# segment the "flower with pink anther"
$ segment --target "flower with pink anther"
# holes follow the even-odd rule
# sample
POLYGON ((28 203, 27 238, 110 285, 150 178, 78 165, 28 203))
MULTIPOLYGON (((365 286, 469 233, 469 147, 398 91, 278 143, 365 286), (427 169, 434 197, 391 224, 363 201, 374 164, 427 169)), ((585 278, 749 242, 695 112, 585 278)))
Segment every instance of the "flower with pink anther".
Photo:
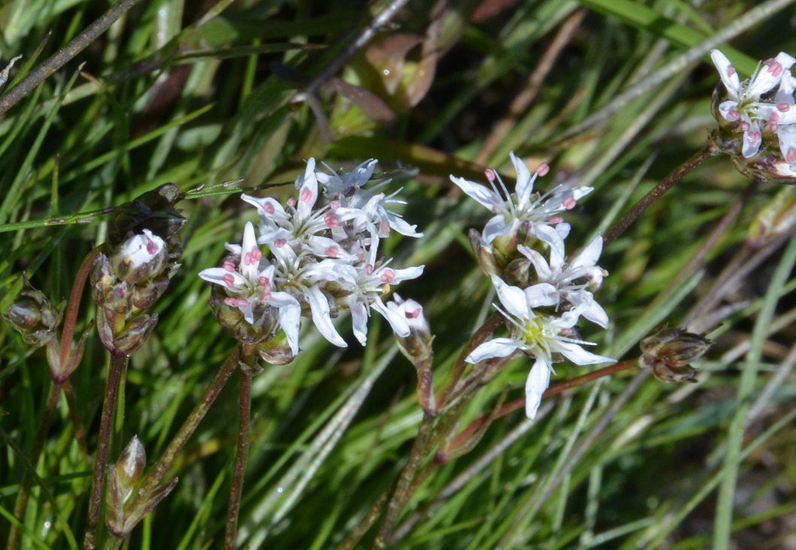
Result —
POLYGON ((547 164, 541 164, 532 175, 524 161, 511 153, 511 158, 517 176, 516 193, 509 193, 498 173, 490 169, 485 172, 490 188, 452 175, 449 178, 468 195, 496 215, 487 222, 482 232, 482 239, 485 244, 489 244, 497 238, 515 231, 523 221, 529 223, 531 231, 535 237, 564 253, 563 237, 554 227, 562 222, 561 218, 556 214, 574 208, 580 198, 591 192, 593 188, 583 186, 571 188, 560 184, 543 195, 532 192, 536 178, 548 174, 549 168, 547 164))
POLYGON ((288 293, 279 291, 274 286, 274 266, 265 261, 257 244, 253 225, 249 221, 245 226, 242 245, 226 244, 227 250, 240 259, 237 267, 231 259, 224 260, 222 267, 207 268, 198 274, 204 280, 221 286, 227 293, 224 303, 240 310, 247 322, 251 324, 255 323, 254 312, 258 305, 266 305, 277 309, 279 323, 284 332, 293 355, 298 354, 298 337, 301 309, 300 305, 296 299, 288 293))
POLYGON ((394 269, 388 266, 389 260, 375 269, 372 265, 357 267, 343 264, 327 265, 328 261, 320 262, 313 270, 311 278, 335 283, 348 294, 342 299, 351 312, 354 335, 363 346, 367 343, 367 321, 370 309, 378 311, 388 322, 397 335, 404 337, 409 335, 410 328, 405 317, 384 305, 380 296, 390 291, 391 285, 396 285, 403 281, 418 278, 423 272, 425 266, 419 266, 400 269, 394 269))
POLYGON ((553 354, 560 354, 579 365, 614 362, 611 358, 600 356, 586 351, 580 346, 593 344, 574 338, 573 328, 582 312, 582 307, 577 307, 558 316, 554 316, 534 311, 537 307, 555 304, 557 299, 555 289, 548 283, 541 283, 525 289, 509 285, 493 274, 492 282, 497 292, 501 307, 495 306, 511 325, 510 337, 498 337, 483 343, 474 349, 466 358, 466 362, 474 364, 489 359, 507 357, 519 350, 536 359, 526 381, 526 416, 534 418, 543 393, 548 386, 553 362, 553 354))
POLYGON ((762 141, 762 129, 765 124, 774 132, 779 125, 796 121, 796 113, 790 104, 783 102, 768 101, 762 97, 776 87, 796 61, 792 56, 781 51, 775 58, 764 61, 748 81, 741 82, 735 69, 723 53, 714 49, 711 53, 711 57, 718 71, 727 93, 728 99, 720 103, 718 107, 719 112, 724 119, 731 122, 738 122, 743 134, 742 154, 746 159, 758 154, 762 141))

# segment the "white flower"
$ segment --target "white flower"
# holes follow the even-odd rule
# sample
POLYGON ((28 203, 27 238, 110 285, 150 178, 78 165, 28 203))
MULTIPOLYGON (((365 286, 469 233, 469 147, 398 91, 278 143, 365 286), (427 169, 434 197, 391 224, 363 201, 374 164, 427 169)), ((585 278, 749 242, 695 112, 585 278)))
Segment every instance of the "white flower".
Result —
POLYGON ((222 267, 209 268, 200 272, 199 276, 208 282, 222 286, 228 295, 224 302, 228 305, 239 309, 248 323, 254 324, 254 310, 257 305, 264 304, 278 309, 278 321, 286 336, 289 345, 293 354, 298 354, 298 337, 301 309, 297 300, 287 292, 275 291, 274 286, 274 266, 263 260, 262 253, 257 245, 254 229, 250 221, 245 226, 242 245, 227 244, 225 248, 241 258, 237 267, 232 261, 226 260, 222 267))
POLYGON ((775 105, 761 100, 761 96, 772 90, 780 81, 796 60, 782 51, 773 59, 766 60, 748 82, 741 82, 735 69, 724 54, 714 48, 711 52, 711 57, 720 74, 729 98, 719 105, 719 112, 727 121, 740 121, 743 137, 742 153, 745 158, 753 157, 759 150, 762 140, 760 122, 770 122, 777 124, 779 119, 791 117, 787 113, 790 109, 786 104, 784 112, 775 105))
POLYGON ((533 187, 537 176, 544 176, 550 168, 543 163, 532 175, 523 161, 511 152, 511 158, 517 176, 516 193, 510 194, 497 173, 491 170, 486 172, 491 188, 451 175, 450 179, 468 195, 497 215, 488 221, 482 233, 483 241, 488 244, 498 237, 509 234, 523 222, 529 222, 533 234, 539 239, 560 250, 563 256, 563 239, 553 226, 562 222, 557 213, 574 208, 578 200, 590 192, 593 188, 583 186, 574 188, 558 185, 543 195, 533 193, 533 187), (499 183, 500 191, 495 184, 495 179, 499 183))
POLYGON ((603 270, 595 264, 599 258, 602 247, 602 236, 596 236, 571 262, 566 262, 564 256, 560 255, 556 249, 551 247, 549 264, 539 252, 518 244, 517 248, 533 265, 540 283, 548 283, 552 285, 560 297, 579 310, 585 318, 605 328, 609 321, 605 310, 594 300, 591 292, 587 288, 600 288, 603 276, 603 270), (579 280, 585 280, 585 282, 575 283, 579 280))
POLYGON ((389 195, 375 192, 389 183, 389 179, 367 189, 362 187, 371 179, 377 160, 369 159, 358 166, 352 172, 339 174, 327 166, 331 173, 316 171, 317 181, 324 187, 324 194, 340 203, 341 207, 338 212, 342 219, 362 221, 373 225, 375 234, 382 238, 388 237, 390 228, 401 235, 417 238, 422 237, 423 233, 416 232, 416 225, 409 225, 399 214, 387 209, 387 204, 405 204, 405 201, 398 200, 393 198, 399 193, 400 189, 389 195))
POLYGON ((384 317, 398 336, 405 337, 409 335, 410 327, 405 317, 398 312, 385 306, 381 299, 381 295, 388 292, 391 285, 395 285, 403 281, 414 279, 422 275, 424 266, 395 269, 388 267, 389 261, 375 269, 369 265, 358 267, 340 264, 332 266, 326 259, 313 268, 310 278, 336 283, 349 294, 343 299, 351 313, 354 336, 364 346, 367 341, 367 321, 370 309, 374 309, 384 317))
POLYGON ((410 332, 427 333, 430 331, 428 322, 425 317, 422 305, 412 299, 404 299, 395 292, 392 300, 387 302, 387 308, 392 312, 404 318, 408 327, 410 332))
POLYGON ((297 179, 298 201, 289 201, 287 209, 271 197, 259 198, 244 194, 241 195, 242 200, 256 207, 259 215, 259 243, 271 245, 278 242, 280 246, 285 243, 300 248, 305 246, 318 256, 351 259, 350 255, 332 238, 318 234, 336 228, 342 221, 330 205, 314 210, 318 195, 318 184, 315 174, 315 160, 311 158, 307 163, 304 175, 297 179))
POLYGON ((502 306, 501 312, 513 326, 510 337, 496 338, 483 343, 474 349, 465 360, 469 363, 477 363, 492 358, 507 357, 519 350, 535 357, 535 362, 526 382, 526 415, 530 418, 534 418, 543 393, 548 386, 554 353, 559 353, 574 363, 580 365, 610 362, 615 360, 585 351, 581 346, 591 344, 571 337, 572 330, 581 312, 578 308, 565 312, 559 317, 535 313, 533 308, 554 303, 555 289, 548 283, 542 283, 524 290, 507 284, 496 275, 492 275, 492 281, 502 306))
POLYGON ((158 274, 166 267, 168 253, 164 240, 147 229, 143 229, 142 233, 134 235, 122 243, 111 259, 113 269, 120 278, 131 283, 136 283, 158 274))

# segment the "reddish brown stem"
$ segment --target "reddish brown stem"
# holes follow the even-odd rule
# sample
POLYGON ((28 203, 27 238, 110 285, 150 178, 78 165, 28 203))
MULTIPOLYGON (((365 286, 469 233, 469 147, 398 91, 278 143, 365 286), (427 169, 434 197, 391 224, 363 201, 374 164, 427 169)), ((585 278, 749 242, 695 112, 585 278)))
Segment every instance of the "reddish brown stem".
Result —
POLYGON ((91 550, 95 547, 96 537, 96 532, 99 521, 102 500, 105 472, 110 443, 112 422, 115 408, 120 380, 127 361, 127 357, 122 357, 111 354, 111 360, 101 415, 101 420, 97 452, 95 460, 89 504, 87 527, 84 539, 84 550, 91 550))
MULTIPOLYGON (((543 393, 542 398, 547 398, 558 394, 569 389, 609 375, 638 366, 638 359, 633 359, 620 362, 559 383, 550 387, 543 393)), ((482 427, 487 420, 493 420, 525 407, 525 396, 505 404, 494 414, 483 415, 475 420, 457 435, 450 445, 450 449, 455 449, 467 441, 470 436, 482 427)))
POLYGON ((234 549, 240 503, 248 455, 250 431, 251 393, 252 376, 246 369, 241 369, 240 376, 239 430, 233 477, 230 492, 225 533, 225 550, 230 550, 234 549))
POLYGON ((67 401, 71 421, 73 425, 74 434, 78 444, 79 451, 83 457, 88 458, 88 452, 85 433, 79 413, 72 386, 69 380, 67 380, 62 384, 62 388, 67 401))
POLYGON ((698 152, 677 168, 666 178, 662 181, 633 206, 631 210, 624 215, 604 236, 604 247, 612 242, 618 237, 652 204, 659 199, 688 173, 709 158, 719 153, 718 149, 708 144, 704 149, 698 152))
POLYGON ((90 251, 86 256, 81 264, 71 290, 70 296, 63 327, 60 342, 59 356, 60 366, 65 365, 70 351, 73 339, 75 326, 80 306, 83 289, 91 268, 93 261, 101 248, 97 247, 90 251))

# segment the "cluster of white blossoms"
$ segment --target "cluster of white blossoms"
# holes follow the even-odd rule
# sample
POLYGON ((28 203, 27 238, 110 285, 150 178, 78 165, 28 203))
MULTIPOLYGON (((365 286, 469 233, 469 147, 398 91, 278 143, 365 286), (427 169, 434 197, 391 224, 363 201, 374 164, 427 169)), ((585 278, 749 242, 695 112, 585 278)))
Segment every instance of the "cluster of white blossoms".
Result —
POLYGON ((739 129, 743 132, 742 155, 747 159, 753 157, 760 151, 765 131, 777 136, 782 157, 792 172, 796 173, 796 112, 794 96, 796 81, 790 71, 796 59, 782 51, 774 58, 762 62, 750 79, 742 82, 735 69, 725 55, 717 50, 711 50, 711 56, 726 90, 727 98, 718 105, 718 110, 722 118, 729 122, 737 122, 739 129))
POLYGON ((227 244, 226 248, 232 255, 220 267, 205 269, 198 274, 202 279, 220 286, 225 293, 223 303, 239 310, 248 325, 256 325, 276 310, 278 323, 284 333, 293 357, 299 352, 298 337, 302 312, 310 315, 317 330, 330 342, 341 347, 347 346, 331 320, 342 310, 350 310, 354 335, 362 345, 366 345, 367 319, 372 309, 387 319, 397 336, 408 336, 411 330, 405 316, 383 304, 382 297, 393 285, 422 275, 423 266, 398 269, 391 266, 391 259, 383 260, 378 253, 379 242, 393 230, 405 236, 418 237, 423 235, 387 207, 392 203, 402 202, 378 190, 386 182, 367 189, 363 187, 371 178, 377 161, 371 159, 360 165, 351 173, 341 174, 316 170, 315 159, 309 159, 304 174, 296 179, 297 199, 290 198, 285 205, 270 197, 260 198, 243 194, 242 199, 256 208, 259 216, 257 232, 250 222, 245 225, 242 245, 227 244))
POLYGON ((582 346, 591 344, 580 339, 574 327, 581 316, 605 329, 608 323, 607 312, 593 299, 593 292, 599 288, 605 273, 596 263, 602 250, 602 237, 597 236, 571 260, 566 259, 564 241, 571 230, 560 214, 575 207, 578 199, 592 191, 590 187, 570 187, 559 185, 544 194, 533 193, 535 179, 550 170, 544 163, 532 175, 524 162, 512 153, 511 157, 517 177, 516 194, 510 194, 496 172, 489 169, 486 173, 490 188, 452 175, 450 179, 467 194, 495 214, 487 223, 482 233, 480 247, 494 250, 494 256, 501 259, 490 276, 500 303, 495 305, 509 325, 509 336, 495 338, 481 344, 470 353, 466 361, 473 364, 490 359, 507 357, 520 350, 535 360, 526 382, 526 415, 534 419, 544 391, 548 388, 553 363, 558 353, 578 365, 612 362, 615 360, 588 352, 582 346), (507 283, 507 277, 520 282, 520 287, 507 283))

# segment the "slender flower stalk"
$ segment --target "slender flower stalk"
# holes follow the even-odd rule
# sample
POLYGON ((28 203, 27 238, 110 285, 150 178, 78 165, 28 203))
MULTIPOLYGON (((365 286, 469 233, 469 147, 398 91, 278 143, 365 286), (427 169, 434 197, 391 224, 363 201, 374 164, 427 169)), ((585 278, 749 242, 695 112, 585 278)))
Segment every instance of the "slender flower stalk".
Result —
POLYGON ((89 550, 95 548, 97 526, 98 526, 103 495, 104 481, 111 436, 111 430, 120 381, 126 368, 127 358, 118 356, 112 354, 110 364, 108 378, 106 384, 100 423, 99 439, 95 461, 90 492, 87 525, 84 541, 84 549, 89 550))
POLYGON ((720 153, 719 149, 712 145, 708 145, 703 149, 696 153, 689 159, 677 168, 668 176, 658 184, 641 199, 617 222, 607 231, 604 237, 604 247, 618 238, 646 209, 659 199, 690 172, 706 160, 720 153))
POLYGON ((235 548, 235 542, 240 504, 248 455, 250 432, 251 396, 252 372, 247 368, 241 368, 240 372, 239 415, 239 426, 234 468, 227 513, 224 543, 226 550, 231 550, 235 548))
POLYGON ((214 378, 201 400, 193 409, 169 443, 161 456, 151 470, 145 476, 130 505, 130 515, 143 517, 147 510, 150 498, 157 494, 159 487, 179 453, 198 427, 232 374, 239 365, 240 350, 236 347, 214 378))

